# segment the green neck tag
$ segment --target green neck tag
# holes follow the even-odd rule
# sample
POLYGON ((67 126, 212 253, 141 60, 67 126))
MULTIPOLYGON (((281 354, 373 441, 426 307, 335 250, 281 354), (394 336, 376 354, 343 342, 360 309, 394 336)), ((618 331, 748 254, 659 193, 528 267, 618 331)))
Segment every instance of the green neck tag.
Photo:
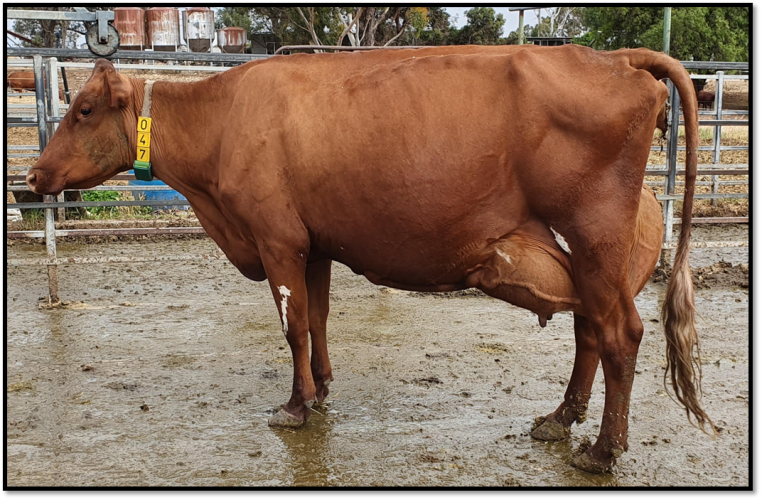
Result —
POLYGON ((152 171, 150 162, 144 162, 136 160, 133 165, 134 174, 137 180, 146 181, 152 181, 153 179, 152 171))

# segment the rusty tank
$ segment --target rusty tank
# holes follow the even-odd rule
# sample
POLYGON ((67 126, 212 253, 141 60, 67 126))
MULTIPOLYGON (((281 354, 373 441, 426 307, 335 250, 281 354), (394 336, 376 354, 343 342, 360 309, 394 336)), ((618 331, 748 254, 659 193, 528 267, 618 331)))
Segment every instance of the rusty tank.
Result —
POLYGON ((244 53, 247 42, 247 34, 245 29, 234 27, 227 27, 217 31, 217 44, 223 53, 244 53))
POLYGON ((114 26, 119 33, 120 43, 119 50, 143 50, 147 44, 147 40, 144 9, 133 7, 119 7, 113 9, 114 15, 114 26))
POLYGON ((183 36, 191 52, 209 52, 215 35, 214 22, 214 13, 211 9, 204 7, 194 7, 183 11, 182 15, 183 21, 183 36))
POLYGON ((180 43, 180 27, 179 12, 177 8, 155 7, 147 10, 146 12, 148 39, 148 46, 155 51, 176 51, 180 43))

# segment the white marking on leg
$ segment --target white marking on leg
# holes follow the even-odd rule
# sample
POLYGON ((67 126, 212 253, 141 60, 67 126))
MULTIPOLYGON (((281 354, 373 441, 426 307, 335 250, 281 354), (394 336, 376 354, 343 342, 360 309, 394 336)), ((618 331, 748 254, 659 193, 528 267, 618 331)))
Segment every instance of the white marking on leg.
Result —
POLYGON ((563 250, 570 255, 571 255, 571 250, 563 236, 556 232, 551 226, 550 229, 554 235, 556 240, 558 244, 562 249, 563 250))
POLYGON ((499 249, 496 250, 496 251, 498 255, 504 259, 508 264, 512 264, 510 257, 499 249))
POLYGON ((281 295, 281 309, 283 328, 284 335, 287 335, 288 331, 287 309, 288 307, 288 298, 291 294, 290 290, 284 286, 280 286, 278 290, 281 295))

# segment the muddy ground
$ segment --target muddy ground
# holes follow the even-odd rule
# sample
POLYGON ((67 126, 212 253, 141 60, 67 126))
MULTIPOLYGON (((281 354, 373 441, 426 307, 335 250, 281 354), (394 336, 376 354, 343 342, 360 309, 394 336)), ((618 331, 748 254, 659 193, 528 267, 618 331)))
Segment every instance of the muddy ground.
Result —
MULTIPOLYGON (((62 298, 76 303, 68 309, 43 310, 36 304, 48 287, 43 267, 9 267, 7 271, 7 421, 7 486, 265 486, 269 485, 574 486, 745 486, 749 484, 749 290, 732 281, 715 280, 696 291, 703 362, 705 410, 722 429, 716 440, 693 428, 662 387, 665 341, 657 319, 666 284, 651 281, 636 300, 645 328, 632 395, 629 449, 612 474, 596 476, 573 469, 567 462, 582 438, 597 436, 603 405, 603 376, 599 368, 587 422, 573 428, 571 441, 549 444, 533 440, 528 435, 534 418, 552 411, 561 400, 572 367, 574 345, 571 314, 557 314, 544 330, 529 312, 477 294, 451 297, 404 292, 375 286, 335 263, 329 323, 329 343, 335 377, 328 403, 317 408, 307 426, 297 430, 273 430, 265 422, 274 409, 288 399, 291 383, 291 358, 267 284, 247 281, 227 261, 64 266, 60 269, 62 298)), ((61 243, 60 256, 82 256, 209 253, 215 246, 209 239, 174 241, 121 241, 98 244, 61 243)), ((698 249, 691 252, 694 267, 709 267, 723 260, 735 265, 748 263, 747 249, 698 249)), ((721 228, 695 228, 696 239, 733 240, 749 238, 744 225, 721 228)), ((44 257, 44 246, 16 243, 6 247, 9 259, 44 257)))

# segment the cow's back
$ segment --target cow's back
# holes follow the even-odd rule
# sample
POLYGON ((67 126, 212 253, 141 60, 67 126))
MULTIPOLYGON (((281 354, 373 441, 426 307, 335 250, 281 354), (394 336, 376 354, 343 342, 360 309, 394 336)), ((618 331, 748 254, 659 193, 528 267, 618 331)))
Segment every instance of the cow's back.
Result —
POLYGON ((623 145, 628 137, 627 119, 650 119, 651 108, 658 97, 655 79, 638 74, 623 61, 585 48, 493 48, 465 47, 388 53, 290 56, 254 65, 241 77, 231 126, 243 131, 224 156, 246 144, 254 144, 248 164, 264 162, 254 175, 251 168, 221 176, 235 188, 255 177, 252 187, 277 185, 273 178, 285 179, 293 204, 316 240, 314 244, 330 256, 357 269, 376 269, 385 275, 406 274, 405 279, 420 281, 435 276, 453 280, 476 245, 506 235, 536 215, 527 199, 547 199, 550 192, 542 188, 569 189, 595 165, 572 157, 576 150, 602 165, 620 153, 618 148, 589 148, 591 136, 602 144, 623 145), (559 162, 553 155, 569 156, 566 169, 546 168, 559 162), (405 262, 396 257, 404 248, 405 262))

